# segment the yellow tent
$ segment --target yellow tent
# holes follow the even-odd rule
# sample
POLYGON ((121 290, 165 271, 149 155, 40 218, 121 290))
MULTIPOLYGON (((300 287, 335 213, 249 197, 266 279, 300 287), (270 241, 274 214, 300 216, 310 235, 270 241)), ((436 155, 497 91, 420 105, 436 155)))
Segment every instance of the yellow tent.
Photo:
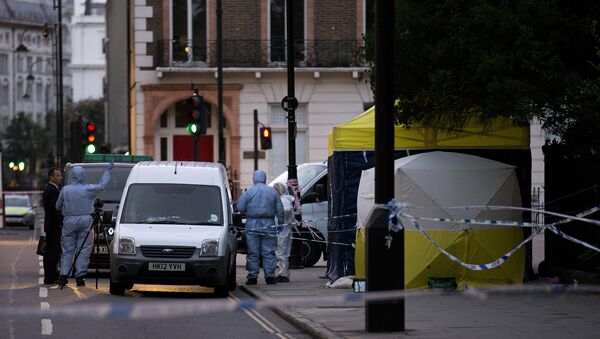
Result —
MULTIPOLYGON (((527 206, 530 178, 529 126, 515 126, 505 119, 498 119, 484 127, 474 121, 457 130, 450 131, 414 126, 408 129, 398 125, 395 129, 395 149, 407 151, 396 158, 434 150, 453 150, 507 163, 515 166, 521 189, 522 200, 527 206)), ((338 199, 332 199, 330 210, 333 216, 356 213, 356 203, 361 172, 373 166, 375 108, 371 108, 349 122, 334 127, 329 136, 329 174, 332 196, 338 199)), ((524 251, 520 250, 509 260, 500 267, 489 271, 467 272, 462 267, 445 257, 418 232, 409 228, 405 233, 405 278, 407 288, 427 287, 428 277, 455 277, 459 283, 467 281, 472 285, 481 285, 491 283, 509 283, 522 281, 524 268, 524 251)), ((431 236, 447 250, 470 263, 481 264, 495 259, 517 245, 523 238, 522 229, 477 229, 472 231, 456 230, 431 231, 431 236), (486 251, 475 251, 464 246, 468 242, 477 243, 477 247, 486 251)), ((327 276, 334 281, 337 276, 348 275, 347 271, 336 273, 349 265, 346 249, 330 245, 330 253, 327 276)), ((364 233, 360 228, 356 235, 356 250, 354 254, 354 266, 356 278, 364 278, 364 233)), ((329 230, 348 230, 356 220, 331 220, 329 230)), ((329 232, 329 242, 340 242, 344 232, 329 232)))

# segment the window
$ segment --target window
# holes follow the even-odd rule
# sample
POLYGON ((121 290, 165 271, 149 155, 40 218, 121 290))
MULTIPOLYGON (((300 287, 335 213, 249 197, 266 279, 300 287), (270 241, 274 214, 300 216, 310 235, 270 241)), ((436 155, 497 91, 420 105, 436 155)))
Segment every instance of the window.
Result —
POLYGON ((161 137, 160 140, 160 159, 161 161, 165 161, 168 160, 168 139, 165 137, 161 137))
MULTIPOLYGON (((286 28, 286 0, 270 0, 269 7, 269 14, 270 22, 269 26, 270 34, 270 62, 281 62, 286 61, 286 41, 287 37, 286 28)), ((305 7, 304 0, 299 0, 294 2, 294 25, 293 29, 294 41, 294 49, 296 60, 304 60, 305 40, 304 30, 305 26, 305 7)))
MULTIPOLYGON (((287 166, 289 162, 288 155, 288 138, 287 134, 288 130, 288 122, 286 117, 287 113, 282 109, 280 103, 270 105, 270 125, 272 129, 272 149, 269 154, 269 177, 273 178, 287 170, 287 166)), ((296 146, 296 163, 301 164, 307 161, 307 156, 306 152, 307 146, 307 119, 306 115, 307 110, 305 104, 300 104, 295 113, 297 125, 296 146)))
POLYGON ((160 121, 160 127, 163 128, 167 128, 168 126, 168 111, 164 111, 161 116, 160 121))
POLYGON ((8 80, 4 79, 4 80, 0 89, 0 105, 8 105, 9 101, 9 85, 8 80))
POLYGON ((1 55, 0 53, 0 75, 8 75, 8 54, 6 54, 2 53, 1 55))
POLYGON ((42 103, 43 101, 43 96, 42 83, 40 82, 41 83, 37 83, 35 87, 35 92, 36 102, 38 103, 42 103))
POLYGON ((18 99, 16 100, 20 100, 23 97, 24 93, 24 86, 23 81, 21 77, 20 76, 17 80, 17 95, 18 99))
POLYGON ((220 188, 216 186, 183 184, 133 184, 129 186, 122 212, 121 223, 141 223, 171 225, 222 225, 223 217, 222 204, 220 188))
POLYGON ((172 0, 172 16, 171 20, 172 24, 172 57, 174 62, 194 62, 198 61, 207 62, 207 0, 172 0))

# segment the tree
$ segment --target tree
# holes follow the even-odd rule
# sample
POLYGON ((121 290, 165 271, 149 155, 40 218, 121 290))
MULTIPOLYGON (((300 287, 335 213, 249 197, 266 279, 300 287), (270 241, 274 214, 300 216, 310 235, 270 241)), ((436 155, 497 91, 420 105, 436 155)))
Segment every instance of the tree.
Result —
POLYGON ((6 146, 4 150, 4 162, 6 165, 10 161, 18 162, 22 161, 26 163, 26 166, 30 174, 33 175, 36 167, 35 166, 37 159, 44 159, 50 148, 47 132, 45 128, 35 123, 26 115, 22 111, 11 120, 9 125, 6 130, 2 135, 3 144, 6 146))
MULTIPOLYGON (((467 1, 463 0, 430 1, 415 0, 396 0, 394 90, 398 100, 395 115, 398 123, 419 123, 434 127, 457 128, 473 117, 485 123, 496 117, 507 117, 518 123, 528 122, 532 117, 539 117, 544 123, 544 129, 564 139, 574 140, 584 135, 576 131, 584 127, 586 137, 593 136, 596 150, 600 152, 600 125, 597 121, 600 105, 600 60, 598 26, 600 15, 600 3, 592 0, 579 1, 543 0, 502 1, 492 0, 467 1)), ((371 79, 374 90, 374 28, 367 37, 367 58, 371 63, 371 79)))

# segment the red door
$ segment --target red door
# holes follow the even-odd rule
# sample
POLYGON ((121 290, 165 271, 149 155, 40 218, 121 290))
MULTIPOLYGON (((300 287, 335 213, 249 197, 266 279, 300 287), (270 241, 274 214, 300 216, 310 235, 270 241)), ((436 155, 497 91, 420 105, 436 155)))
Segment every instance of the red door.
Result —
MULTIPOLYGON (((192 136, 186 135, 173 135, 173 160, 178 161, 193 161, 193 147, 194 141, 192 136)), ((213 135, 205 135, 203 136, 199 136, 198 145, 198 161, 213 162, 213 135)))

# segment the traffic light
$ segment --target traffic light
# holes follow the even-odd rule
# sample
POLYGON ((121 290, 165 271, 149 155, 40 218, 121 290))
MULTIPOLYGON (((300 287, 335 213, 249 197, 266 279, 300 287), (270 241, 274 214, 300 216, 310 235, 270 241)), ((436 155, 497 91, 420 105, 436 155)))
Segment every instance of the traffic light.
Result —
POLYGON ((187 129, 188 133, 194 136, 205 135, 207 130, 207 121, 206 110, 204 106, 203 97, 194 92, 194 94, 188 99, 188 103, 190 107, 190 111, 188 112, 189 122, 187 129))
POLYGON ((96 141, 96 129, 95 124, 91 122, 87 122, 87 123, 85 127, 85 145, 86 143, 85 151, 87 154, 91 154, 95 153, 96 149, 95 143, 96 141))
POLYGON ((260 130, 260 135, 261 149, 263 150, 267 150, 272 148, 271 129, 270 127, 261 127, 260 130))

